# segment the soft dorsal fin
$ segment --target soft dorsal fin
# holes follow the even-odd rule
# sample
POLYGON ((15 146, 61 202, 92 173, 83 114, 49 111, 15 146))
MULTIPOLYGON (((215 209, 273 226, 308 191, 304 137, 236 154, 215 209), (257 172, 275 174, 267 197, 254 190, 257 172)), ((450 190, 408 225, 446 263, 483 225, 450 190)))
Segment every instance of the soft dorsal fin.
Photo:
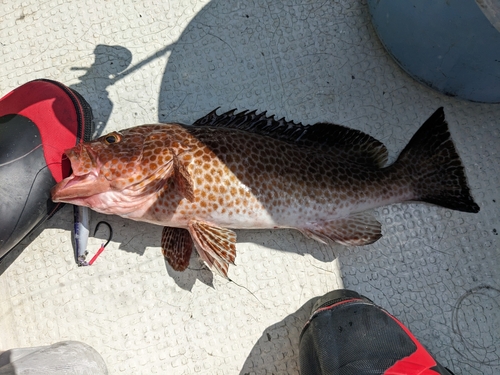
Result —
POLYGON ((234 109, 220 115, 216 114, 217 108, 205 116, 195 121, 192 126, 204 126, 230 128, 247 131, 267 136, 283 141, 296 144, 300 146, 314 148, 324 152, 340 154, 361 164, 382 167, 387 161, 388 153, 384 145, 373 137, 361 131, 330 123, 317 123, 313 125, 305 125, 291 121, 287 121, 283 118, 277 120, 272 116, 267 116, 265 111, 259 114, 255 111, 244 111, 236 114, 234 109))

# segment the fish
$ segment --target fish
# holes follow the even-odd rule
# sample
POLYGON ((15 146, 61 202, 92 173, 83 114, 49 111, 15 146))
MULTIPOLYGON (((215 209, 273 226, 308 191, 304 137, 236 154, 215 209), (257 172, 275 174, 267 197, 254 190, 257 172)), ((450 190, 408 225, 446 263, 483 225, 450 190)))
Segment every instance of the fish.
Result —
POLYGON ((310 238, 324 243, 335 242, 349 246, 359 246, 373 243, 382 236, 382 229, 372 209, 394 203, 415 201, 434 204, 453 210, 475 213, 480 209, 471 195, 463 165, 453 142, 442 106, 425 121, 393 163, 387 166, 388 151, 382 143, 366 133, 340 125, 322 122, 309 125, 268 116, 266 112, 232 110, 219 115, 216 109, 190 125, 175 123, 141 125, 110 133, 90 142, 84 142, 64 152, 72 165, 72 174, 54 186, 51 192, 54 201, 89 207, 98 212, 163 226, 161 245, 163 255, 174 270, 183 271, 188 267, 193 247, 211 270, 227 278, 229 266, 234 264, 236 256, 236 229, 267 229, 294 228, 310 238))

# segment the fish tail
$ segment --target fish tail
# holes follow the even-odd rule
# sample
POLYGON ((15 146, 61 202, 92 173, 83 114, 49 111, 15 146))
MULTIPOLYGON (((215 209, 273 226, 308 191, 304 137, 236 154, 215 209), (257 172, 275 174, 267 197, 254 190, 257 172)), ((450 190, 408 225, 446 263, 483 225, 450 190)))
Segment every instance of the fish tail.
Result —
POLYGON ((464 169, 451 137, 442 106, 424 123, 401 153, 394 165, 404 169, 404 171, 412 177, 413 200, 427 202, 451 209, 466 212, 477 213, 480 209, 471 195, 464 169))

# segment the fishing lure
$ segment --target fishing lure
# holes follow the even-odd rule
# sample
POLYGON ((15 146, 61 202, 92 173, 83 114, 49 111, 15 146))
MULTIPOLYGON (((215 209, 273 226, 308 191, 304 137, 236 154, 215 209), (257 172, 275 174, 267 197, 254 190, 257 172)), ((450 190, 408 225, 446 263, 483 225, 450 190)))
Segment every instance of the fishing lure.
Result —
POLYGON ((74 206, 74 243, 76 263, 79 267, 92 265, 100 254, 104 251, 104 248, 108 245, 112 238, 113 234, 112 228, 107 222, 103 221, 98 222, 94 231, 94 237, 100 225, 106 225, 109 230, 109 235, 106 243, 103 243, 91 260, 87 262, 86 258, 88 254, 87 247, 89 234, 90 210, 86 207, 74 206))

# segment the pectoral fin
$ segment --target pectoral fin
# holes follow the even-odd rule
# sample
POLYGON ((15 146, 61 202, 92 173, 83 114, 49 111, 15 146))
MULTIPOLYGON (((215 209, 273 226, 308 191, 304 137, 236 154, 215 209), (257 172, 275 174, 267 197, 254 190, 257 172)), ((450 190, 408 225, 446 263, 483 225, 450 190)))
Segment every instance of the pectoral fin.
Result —
POLYGON ((222 276, 226 278, 229 264, 233 264, 236 256, 236 234, 230 229, 219 227, 207 222, 199 220, 191 220, 187 226, 200 256, 207 264, 211 269, 216 271, 222 276))
POLYGON ((194 200, 194 192, 193 183, 190 174, 185 165, 181 162, 177 156, 173 156, 174 168, 174 175, 176 183, 181 193, 188 201, 193 202, 194 200))
POLYGON ((193 241, 188 230, 182 228, 164 227, 162 233, 162 239, 161 243, 162 249, 162 253, 172 268, 177 271, 183 271, 188 267, 193 246, 193 241))
POLYGON ((349 217, 323 223, 318 223, 312 228, 299 229, 300 231, 309 237, 317 240, 321 242, 328 240, 334 241, 344 245, 353 246, 367 245, 376 241, 382 236, 381 229, 381 225, 375 218, 371 212, 363 212, 349 216, 349 217))

